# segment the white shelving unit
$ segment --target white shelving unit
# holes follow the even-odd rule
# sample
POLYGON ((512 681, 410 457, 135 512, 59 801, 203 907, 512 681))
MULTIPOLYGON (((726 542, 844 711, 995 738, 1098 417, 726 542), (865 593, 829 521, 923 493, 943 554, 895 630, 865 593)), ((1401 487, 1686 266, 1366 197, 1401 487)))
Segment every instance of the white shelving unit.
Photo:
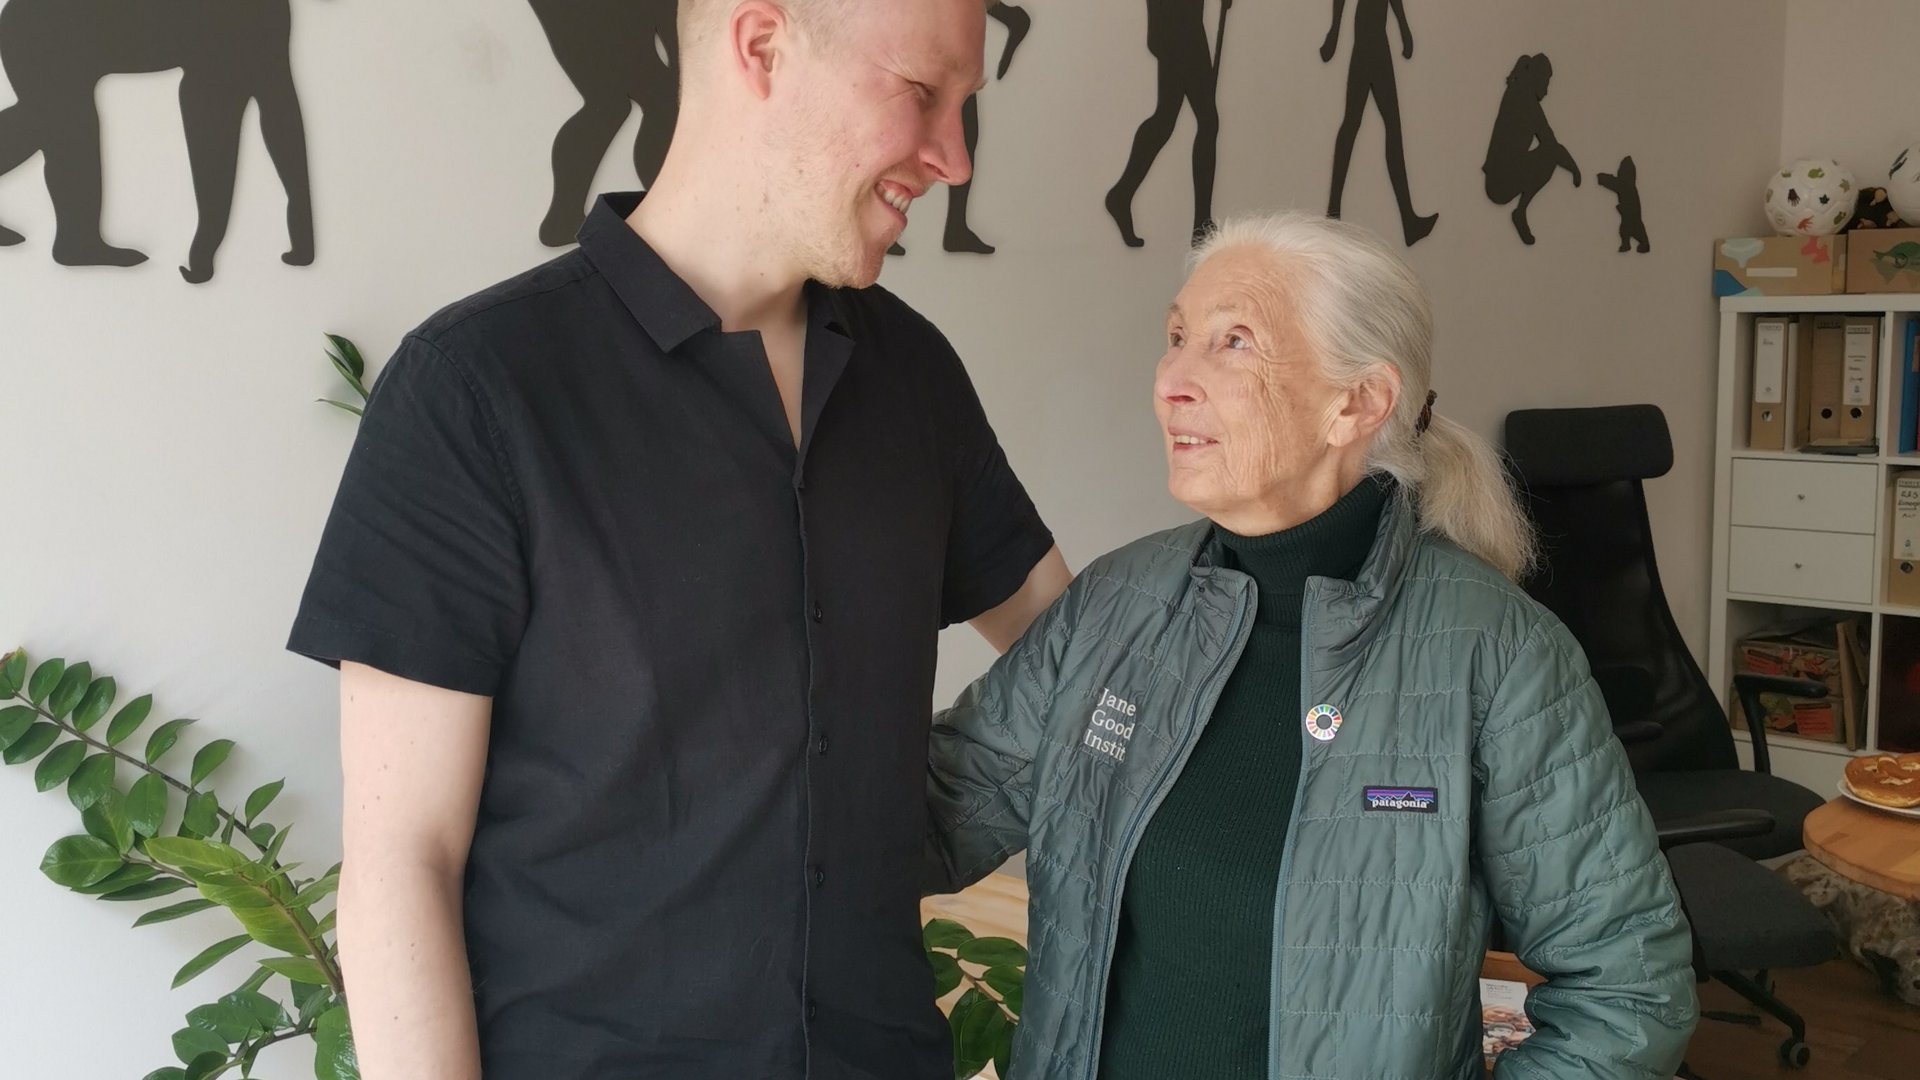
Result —
MULTIPOLYGON (((1880 747, 1884 632, 1890 619, 1920 619, 1920 608, 1886 604, 1893 482, 1897 473, 1920 469, 1920 454, 1890 453, 1897 445, 1903 352, 1907 323, 1920 316, 1920 294, 1721 298, 1717 403, 1708 677, 1725 706, 1729 703, 1736 642, 1758 629, 1819 612, 1860 612, 1871 617, 1863 749, 1769 733, 1773 771, 1824 795, 1833 793, 1851 756, 1880 747), (1795 450, 1799 379, 1790 372, 1786 382, 1787 451, 1747 449, 1752 380, 1754 324, 1758 317, 1823 314, 1880 319, 1875 405, 1879 454, 1847 456, 1795 450)), ((1734 730, 1744 760, 1750 760, 1749 741, 1743 729, 1734 730)))

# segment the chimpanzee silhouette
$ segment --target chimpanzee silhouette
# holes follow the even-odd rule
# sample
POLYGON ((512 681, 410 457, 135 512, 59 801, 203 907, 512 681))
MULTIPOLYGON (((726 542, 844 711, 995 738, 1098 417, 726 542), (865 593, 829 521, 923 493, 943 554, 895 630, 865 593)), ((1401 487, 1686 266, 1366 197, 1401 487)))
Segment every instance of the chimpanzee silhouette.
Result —
MULTIPOLYGON (((290 65, 291 14, 288 0, 10 0, 0 11, 0 60, 17 101, 0 112, 0 176, 43 153, 46 179, 56 218, 53 258, 65 266, 133 266, 146 260, 140 251, 109 245, 100 235, 102 183, 99 117, 94 98, 96 83, 107 74, 183 70, 179 94, 199 217, 183 276, 196 285, 212 279, 215 256, 229 226, 243 116, 248 102, 258 102, 263 139, 288 198, 289 265, 309 265, 314 257, 311 193, 304 125, 290 65)), ((0 226, 0 246, 22 242, 21 234, 0 226)))

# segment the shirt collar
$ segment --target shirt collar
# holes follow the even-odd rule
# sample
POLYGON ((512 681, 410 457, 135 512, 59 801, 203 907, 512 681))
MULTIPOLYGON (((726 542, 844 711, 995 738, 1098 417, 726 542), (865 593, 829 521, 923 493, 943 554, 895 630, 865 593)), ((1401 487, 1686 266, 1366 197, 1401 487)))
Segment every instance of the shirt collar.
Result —
MULTIPOLYGON (((608 282, 627 309, 663 352, 670 353, 702 331, 720 328, 720 317, 626 221, 642 200, 644 191, 602 194, 596 201, 577 237, 583 252, 608 282)), ((846 336, 847 331, 836 301, 838 292, 810 281, 806 287, 810 326, 822 326, 846 336)))

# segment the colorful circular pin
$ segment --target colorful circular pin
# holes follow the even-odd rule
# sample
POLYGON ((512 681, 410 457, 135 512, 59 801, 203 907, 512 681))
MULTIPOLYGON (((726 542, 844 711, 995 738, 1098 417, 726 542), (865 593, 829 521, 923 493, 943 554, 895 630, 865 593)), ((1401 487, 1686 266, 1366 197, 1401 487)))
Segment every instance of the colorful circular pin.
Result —
POLYGON ((1336 735, 1343 721, 1341 713, 1335 706, 1328 704, 1319 704, 1306 714, 1305 722, 1308 733, 1317 740, 1322 742, 1331 741, 1336 735))

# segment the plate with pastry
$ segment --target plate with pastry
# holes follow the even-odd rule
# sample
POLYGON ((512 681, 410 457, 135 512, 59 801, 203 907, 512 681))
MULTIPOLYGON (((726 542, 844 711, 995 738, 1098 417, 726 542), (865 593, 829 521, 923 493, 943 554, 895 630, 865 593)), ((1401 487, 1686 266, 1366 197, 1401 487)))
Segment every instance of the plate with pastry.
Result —
POLYGON ((1847 765, 1840 789, 1842 795, 1861 804, 1920 820, 1920 753, 1895 754, 1879 753, 1852 759, 1847 765))

